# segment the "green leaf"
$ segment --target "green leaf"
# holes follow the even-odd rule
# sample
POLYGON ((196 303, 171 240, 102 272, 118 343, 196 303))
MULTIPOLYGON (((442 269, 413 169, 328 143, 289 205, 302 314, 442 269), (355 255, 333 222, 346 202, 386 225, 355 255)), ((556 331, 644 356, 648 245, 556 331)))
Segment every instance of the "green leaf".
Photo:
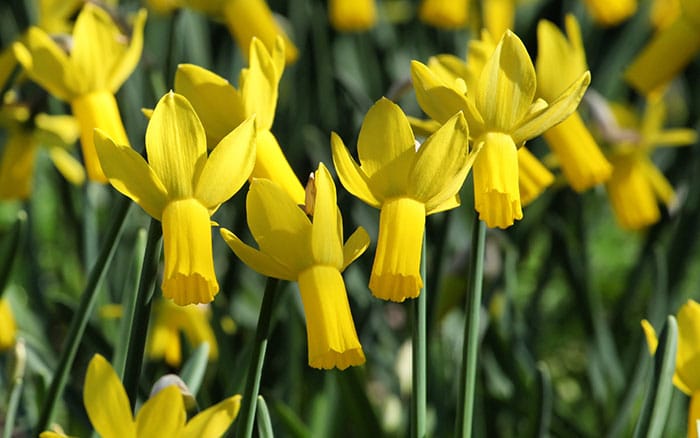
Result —
POLYGON ((257 402, 257 409, 256 414, 258 429, 258 436, 261 438, 273 438, 274 436, 268 408, 266 403, 261 395, 258 395, 257 402))
POLYGON ((180 376, 187 386, 192 394, 192 395, 196 396, 202 382, 207 366, 210 347, 208 343, 204 342, 196 348, 183 367, 180 376))

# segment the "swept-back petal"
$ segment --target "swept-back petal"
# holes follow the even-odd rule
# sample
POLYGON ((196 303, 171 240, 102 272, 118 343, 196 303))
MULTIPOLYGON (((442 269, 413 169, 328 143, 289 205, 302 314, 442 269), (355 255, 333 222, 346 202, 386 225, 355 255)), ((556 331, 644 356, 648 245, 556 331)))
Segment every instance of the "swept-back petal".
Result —
POLYGON ((219 437, 223 435, 236 417, 240 409, 241 399, 241 395, 235 395, 220 402, 199 413, 186 424, 182 438, 210 438, 219 437))
POLYGON ((255 118, 251 117, 225 137, 221 141, 212 152, 206 162, 195 187, 195 197, 207 208, 214 209, 235 194, 251 174, 255 161, 255 118))
POLYGON ((97 353, 90 362, 86 375, 83 396, 84 404, 89 418, 96 431, 104 438, 136 438, 136 426, 134 422, 128 397, 117 375, 105 358, 97 353))
POLYGON ((191 64, 180 64, 175 75, 175 91, 188 99, 200 118, 206 132, 208 148, 212 149, 230 132, 246 119, 245 112, 240 94, 227 80, 216 74, 201 67, 191 64))
MULTIPOLYGON (((469 154, 468 141, 469 134, 467 124, 461 112, 454 116, 437 131, 419 148, 414 166, 410 173, 408 195, 425 204, 430 203, 432 208, 457 194, 463 183, 473 159, 469 154)), ((430 209, 426 204, 426 210, 430 209)))
POLYGON ((130 198, 139 205, 150 215, 159 220, 168 199, 168 192, 158 176, 140 155, 128 146, 116 144, 100 130, 96 128, 94 137, 96 150, 103 169, 112 186, 121 193, 130 198))
POLYGON ((516 126, 511 135, 515 144, 519 144, 539 135, 548 129, 564 120, 576 110, 581 99, 590 83, 590 74, 587 70, 577 81, 573 83, 553 102, 547 106, 528 113, 524 119, 519 122, 517 128, 516 126))
POLYGON ((250 58, 248 71, 245 82, 241 84, 241 94, 246 115, 257 114, 258 130, 269 130, 272 126, 276 109, 278 94, 278 84, 281 74, 278 70, 273 59, 262 41, 257 38, 253 38, 250 43, 250 58))
POLYGON ((336 191, 331 175, 321 162, 314 176, 315 192, 315 197, 311 238, 311 246, 315 263, 324 265, 333 266, 339 269, 343 266, 343 258, 342 241, 338 238, 342 236, 342 230, 338 227, 343 225, 338 220, 338 208, 336 202, 336 191))
POLYGON ((370 238, 367 232, 362 227, 358 227, 352 235, 348 238, 343 247, 343 264, 341 269, 341 273, 343 271, 367 249, 370 243, 370 238))
POLYGON ((179 387, 172 385, 166 387, 146 401, 139 411, 136 418, 138 437, 154 437, 158 436, 169 437, 175 437, 180 436, 184 428, 186 420, 186 414, 183 399, 179 387))
POLYGON ((504 132, 510 132, 527 112, 534 98, 536 89, 536 77, 534 67, 525 47, 520 39, 510 31, 506 31, 485 66, 481 74, 476 95, 476 105, 489 129, 504 132))
POLYGON ((140 61, 143 48, 143 35, 147 14, 146 9, 140 9, 133 23, 133 31, 128 45, 125 50, 123 49, 119 58, 115 60, 114 64, 108 75, 108 87, 114 94, 132 73, 140 61))
POLYGON ((366 203, 376 208, 380 208, 384 198, 380 196, 375 196, 369 183, 369 179, 363 170, 357 164, 350 154, 340 137, 335 132, 331 132, 331 136, 332 156, 335 169, 341 182, 346 190, 366 203))
POLYGON ((150 165, 163 183, 166 188, 171 199, 187 198, 192 196, 197 178, 206 161, 206 139, 204 130, 198 117, 191 105, 184 97, 171 91, 161 98, 154 110, 146 131, 146 147, 150 165))
POLYGON ((51 147, 49 150, 50 157, 54 165, 64 178, 75 185, 81 185, 85 179, 85 170, 80 162, 64 149, 59 147, 51 147))
POLYGON ((587 69, 585 54, 582 44, 580 31, 577 21, 572 15, 568 15, 566 21, 567 32, 571 41, 567 40, 563 33, 552 23, 546 20, 540 20, 537 27, 538 41, 538 53, 536 63, 538 95, 549 101, 555 100, 568 86, 579 78, 587 69))
POLYGON ((271 256, 247 245, 231 232, 225 228, 221 228, 220 231, 222 237, 238 258, 251 268, 265 276, 290 281, 296 281, 298 273, 271 256))
POLYGON ((464 110, 467 105, 467 98, 456 89, 451 87, 440 79, 430 68, 415 60, 411 62, 411 74, 417 100, 422 110, 433 119, 441 123, 445 123, 448 119, 461 110, 464 110))

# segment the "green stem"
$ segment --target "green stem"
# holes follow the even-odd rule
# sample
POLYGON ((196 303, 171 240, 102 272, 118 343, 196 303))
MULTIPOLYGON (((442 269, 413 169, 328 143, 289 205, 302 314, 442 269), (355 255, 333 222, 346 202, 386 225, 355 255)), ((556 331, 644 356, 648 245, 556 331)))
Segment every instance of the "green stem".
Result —
POLYGON ((465 324, 462 363, 460 378, 460 387, 455 436, 469 437, 472 435, 474 398, 476 382, 477 357, 479 344, 479 321, 482 291, 483 275, 483 268, 486 226, 477 216, 473 231, 472 244, 472 258, 470 267, 465 310, 465 324))
POLYGON ((268 278, 266 284, 256 331, 254 344, 239 416, 243 420, 239 424, 239 433, 244 438, 250 438, 252 435, 257 403, 257 399, 266 349, 270 330, 273 306, 279 279, 268 278))
POLYGON ((15 420, 21 397, 25 371, 26 367, 26 350, 23 340, 18 340, 15 349, 14 366, 13 375, 10 392, 10 397, 8 403, 3 434, 3 438, 11 438, 13 435, 13 431, 15 420))
POLYGON ((83 265, 88 273, 93 268, 93 262, 96 258, 98 241, 98 235, 97 212, 95 206, 96 193, 101 187, 95 183, 88 181, 83 188, 84 195, 83 216, 83 265))
POLYGON ((115 210, 114 218, 105 238, 104 243, 91 271, 77 311, 71 322, 66 341, 66 345, 46 396, 37 425, 37 432, 45 431, 52 420, 53 412, 63 392, 79 346, 96 302, 100 283, 112 258, 121 235, 127 214, 132 202, 126 198, 121 198, 115 210))
POLYGON ((160 254, 162 229, 159 221, 151 218, 148 233, 139 283, 136 293, 136 299, 130 333, 125 362, 123 383, 133 409, 136 403, 138 386, 141 371, 146 340, 153 292, 156 284, 157 270, 160 254))
MULTIPOLYGON (((427 388, 426 365, 427 360, 426 321, 427 308, 426 307, 426 288, 424 285, 419 295, 412 303, 412 378, 411 421, 411 436, 416 437, 424 437, 426 433, 426 410, 427 388)), ((426 280, 426 238, 424 233, 421 256, 420 273, 425 286, 426 280)))

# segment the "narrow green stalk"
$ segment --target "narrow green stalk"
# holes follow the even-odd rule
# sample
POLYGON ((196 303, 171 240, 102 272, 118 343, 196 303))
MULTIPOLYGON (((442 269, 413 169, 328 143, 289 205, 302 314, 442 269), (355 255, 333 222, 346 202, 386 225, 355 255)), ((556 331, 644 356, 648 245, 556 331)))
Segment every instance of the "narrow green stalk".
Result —
POLYGON ((256 331, 252 354, 242 401, 241 411, 239 415, 240 421, 237 435, 247 438, 252 436, 257 403, 257 399, 266 349, 270 330, 273 306, 279 279, 268 278, 266 284, 256 331))
POLYGON ((26 350, 23 340, 18 340, 15 346, 14 364, 12 376, 12 381, 10 391, 10 397, 8 402, 3 433, 3 438, 12 438, 16 415, 21 397, 26 365, 26 350))
POLYGON ((51 423, 54 410, 63 392, 79 346, 96 302, 100 283, 112 258, 121 235, 127 214, 131 205, 131 200, 121 197, 116 208, 113 220, 105 237, 103 245, 91 271, 77 311, 74 316, 70 326, 61 358, 44 401, 37 426, 37 433, 46 430, 51 423))
POLYGON ((91 270, 98 250, 98 234, 97 213, 95 207, 95 192, 101 188, 96 183, 88 181, 83 188, 84 195, 83 216, 83 265, 87 273, 91 270))
POLYGON ((153 291, 156 284, 157 270, 160 254, 162 229, 159 221, 152 219, 149 227, 141 272, 131 324, 130 336, 127 348, 124 370, 123 383, 133 409, 136 403, 138 386, 142 366, 150 314, 153 291))
POLYGON ((476 383, 477 358, 479 343, 479 322, 483 277, 483 267, 485 244, 485 235, 486 227, 484 222, 480 221, 477 216, 473 230, 471 262, 469 273, 465 312, 465 324, 462 363, 460 377, 460 385, 455 436, 470 437, 472 433, 474 398, 476 383))
POLYGON ((412 388, 411 411, 411 437, 424 437, 426 434, 426 410, 427 388, 426 363, 427 362, 426 317, 427 312, 426 303, 427 300, 426 295, 426 238, 424 234, 422 247, 420 273, 423 280, 424 286, 421 290, 419 295, 412 303, 412 388))

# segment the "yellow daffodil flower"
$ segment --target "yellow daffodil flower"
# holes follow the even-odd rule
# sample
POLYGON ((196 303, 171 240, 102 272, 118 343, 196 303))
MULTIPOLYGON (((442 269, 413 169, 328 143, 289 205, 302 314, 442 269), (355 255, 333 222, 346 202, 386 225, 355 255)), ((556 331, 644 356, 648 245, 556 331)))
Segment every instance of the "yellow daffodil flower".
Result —
POLYGON ((271 179, 283 187, 298 204, 304 204, 304 189, 285 157, 276 138, 270 131, 275 116, 278 94, 278 85, 284 69, 284 42, 278 37, 273 50, 269 52, 260 40, 253 38, 250 51, 249 67, 242 70, 239 82, 241 87, 236 89, 223 78, 203 68, 190 64, 180 64, 175 77, 175 91, 183 95, 191 102, 205 129, 209 148, 213 148, 218 142, 243 121, 253 115, 256 115, 256 162, 251 177, 271 179))
MULTIPOLYGON (((688 421, 687 438, 694 438, 698 436, 696 421, 700 419, 700 304, 692 300, 688 300, 680 309, 677 315, 678 327, 678 343, 676 355, 676 365, 673 382, 676 387, 691 398, 688 415, 688 421)), ((654 328, 647 320, 642 320, 642 325, 647 341, 649 349, 652 355, 656 352, 658 341, 654 328)))
POLYGON ((343 245, 342 241, 343 231, 341 214, 336 204, 336 191, 332 178, 324 165, 320 164, 312 181, 312 194, 305 207, 314 216, 311 221, 307 215, 285 191, 272 181, 265 179, 253 179, 246 201, 248 226, 260 249, 251 248, 228 230, 221 228, 221 235, 232 250, 243 262, 258 272, 269 277, 298 282, 307 322, 308 358, 310 367, 328 369, 336 367, 342 369, 364 363, 365 357, 356 333, 341 272, 353 261, 363 253, 369 244, 369 238, 364 229, 358 228, 343 245))
POLYGON ((81 141, 88 177, 93 181, 107 182, 96 155, 93 140, 93 128, 102 129, 120 144, 129 144, 114 95, 139 62, 143 44, 143 29, 146 17, 145 10, 140 11, 134 22, 134 31, 129 42, 122 34, 119 27, 107 12, 91 3, 87 3, 78 16, 73 33, 71 50, 68 56, 46 32, 37 27, 29 28, 25 41, 14 44, 15 55, 29 77, 59 99, 70 102, 73 114, 81 126, 81 141))
POLYGON ((524 46, 518 37, 507 30, 480 72, 476 86, 467 94, 467 82, 463 80, 449 84, 422 63, 413 60, 412 67, 413 82, 419 105, 430 117, 442 123, 458 111, 463 111, 468 122, 473 143, 481 150, 474 164, 475 207, 481 219, 491 227, 507 228, 513 224, 514 220, 522 218, 522 204, 520 194, 517 149, 527 141, 559 123, 575 111, 590 81, 590 74, 586 71, 554 99, 548 102, 542 99, 535 99, 536 87, 536 75, 534 67, 524 46))
POLYGON ((162 222, 165 265, 162 288, 164 296, 179 305, 211 302, 219 289, 214 270, 212 248, 210 216, 220 205, 236 193, 251 173, 255 160, 255 131, 253 118, 247 120, 220 141, 208 158, 206 136, 201 123, 190 103, 182 96, 169 91, 159 102, 154 110, 146 131, 146 148, 149 162, 128 146, 117 143, 100 130, 96 130, 95 141, 98 156, 107 177, 114 188, 141 206, 149 215, 162 222))
POLYGON ((637 0, 584 0, 587 9, 590 14, 597 23, 603 26, 613 26, 621 23, 633 15, 637 9, 637 0))
POLYGON ((653 26, 658 30, 664 29, 673 23, 680 14, 681 10, 680 0, 653 0, 653 1, 650 13, 650 19, 653 26))
POLYGON ((334 28, 340 31, 350 32, 357 31, 365 31, 371 28, 375 25, 377 18, 377 14, 375 0, 330 0, 328 6, 329 21, 334 28))
MULTIPOLYGON (((569 39, 551 22, 542 19, 538 24, 538 55, 536 63, 537 81, 537 95, 548 101, 552 101, 582 74, 588 70, 579 25, 573 15, 566 15, 566 28, 569 39)), ((565 177, 574 190, 582 192, 607 180, 612 172, 612 167, 602 153, 578 112, 574 113, 562 122, 546 131, 543 136, 558 159, 565 177)))
POLYGON ((182 332, 192 346, 196 347, 205 342, 209 344, 209 360, 215 360, 218 356, 218 347, 215 336, 208 319, 208 306, 197 305, 177 306, 166 300, 161 300, 154 308, 154 320, 147 343, 147 356, 153 359, 159 359, 164 358, 165 362, 172 367, 178 368, 182 361, 182 352, 180 338, 182 332))
POLYGON ((449 29, 460 28, 466 26, 469 18, 469 0, 423 0, 419 9, 419 18, 426 23, 436 27, 449 29))
POLYGON ((514 26, 516 5, 516 0, 482 0, 482 8, 483 22, 484 26, 495 39, 498 41, 507 29, 513 30, 514 26))
POLYGON ((0 111, 0 124, 7 129, 8 135, 0 160, 0 199, 25 199, 29 197, 32 191, 32 183, 37 152, 42 147, 48 150, 49 155, 55 166, 64 177, 72 183, 78 185, 83 183, 85 176, 83 166, 68 152, 68 148, 74 144, 79 134, 79 128, 75 119, 70 116, 39 114, 30 122, 30 111, 26 106, 14 104, 6 104, 0 111))
MULTIPOLYGON (((97 353, 89 363, 84 385, 83 400, 90 421, 97 433, 104 438, 137 438, 160 437, 185 438, 217 438, 223 435, 235 419, 240 408, 241 395, 236 395, 228 398, 202 411, 187 421, 187 414, 180 388, 175 385, 169 385, 150 397, 140 408, 135 418, 132 414, 127 394, 117 375, 107 360, 97 353)), ((62 433, 48 432, 41 432, 40 438, 53 438, 66 437, 62 433)))
POLYGON ((625 78, 627 82, 640 92, 647 95, 658 91, 674 78, 677 74, 683 70, 700 51, 700 33, 697 29, 700 25, 700 3, 696 0, 680 0, 680 11, 672 23, 655 34, 647 45, 635 59, 625 72, 625 78))
POLYGON ((222 19, 226 24, 231 34, 247 59, 249 58, 252 38, 256 37, 261 40, 269 51, 273 51, 278 36, 284 39, 285 53, 285 59, 288 64, 294 62, 298 57, 298 51, 296 47, 279 25, 265 0, 182 0, 186 5, 192 8, 203 12, 213 17, 222 19))
POLYGON ((477 154, 469 151, 467 125, 461 112, 451 118, 418 148, 408 121, 400 108, 383 97, 368 112, 363 122, 358 141, 359 167, 339 137, 333 132, 331 139, 333 160, 341 182, 349 192, 371 206, 381 209, 377 248, 369 284, 373 295, 382 299, 400 302, 418 296, 423 285, 419 270, 426 215, 454 208, 460 204, 457 195, 477 154))
POLYGON ((15 343, 17 329, 16 324, 9 301, 5 298, 0 298, 0 352, 5 351, 13 347, 15 343))
POLYGON ((621 126, 637 130, 637 137, 613 145, 609 158, 613 166, 612 176, 605 186, 614 212, 621 227, 631 230, 638 230, 658 222, 661 216, 658 204, 659 200, 669 207, 675 198, 675 193, 670 183, 653 163, 650 156, 656 147, 663 146, 680 146, 692 144, 697 141, 697 132, 690 129, 675 129, 663 130, 666 110, 662 100, 649 101, 641 122, 637 121, 636 116, 620 107, 616 108, 616 116, 621 126))

